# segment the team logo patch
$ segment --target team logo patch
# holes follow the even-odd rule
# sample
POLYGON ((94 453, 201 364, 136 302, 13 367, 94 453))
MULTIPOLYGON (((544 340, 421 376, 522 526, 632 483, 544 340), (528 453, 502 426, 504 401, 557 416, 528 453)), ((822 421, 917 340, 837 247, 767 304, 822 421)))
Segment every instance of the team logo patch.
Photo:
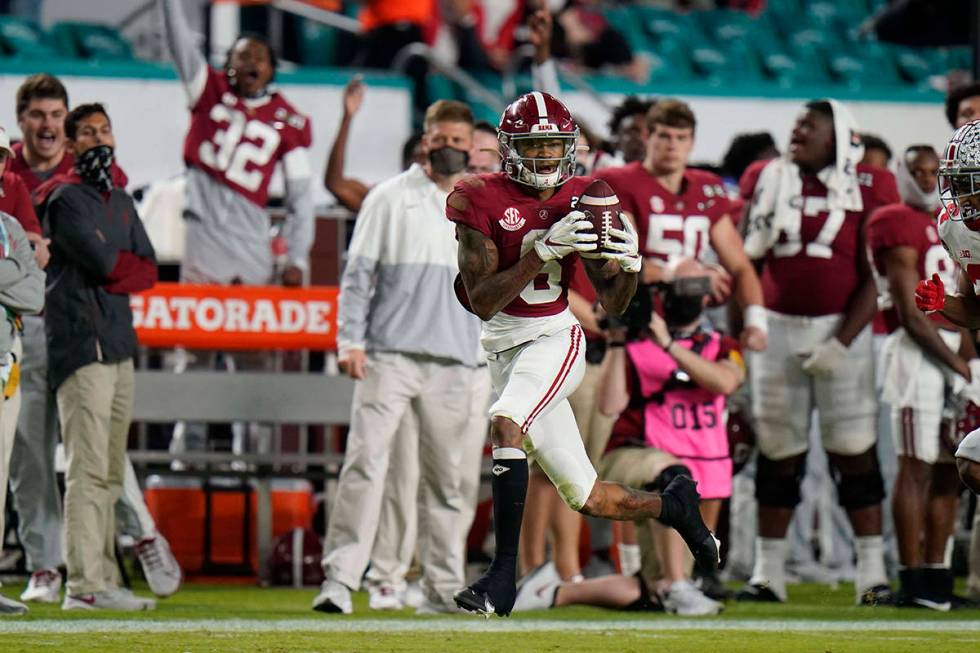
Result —
POLYGON ((525 225, 526 221, 521 215, 518 209, 514 207, 510 207, 504 211, 504 217, 499 220, 499 223, 504 230, 511 231, 516 231, 520 229, 525 225))
POLYGON ((492 474, 496 476, 499 476, 508 471, 509 471, 509 468, 503 466, 498 464, 493 466, 491 470, 492 474))
POLYGON ((538 215, 539 219, 547 221, 549 218, 549 213, 548 209, 540 209, 538 213, 538 215))
POLYGON ((962 250, 961 250, 959 254, 959 258, 963 259, 968 258, 972 258, 971 251, 966 249, 962 250))

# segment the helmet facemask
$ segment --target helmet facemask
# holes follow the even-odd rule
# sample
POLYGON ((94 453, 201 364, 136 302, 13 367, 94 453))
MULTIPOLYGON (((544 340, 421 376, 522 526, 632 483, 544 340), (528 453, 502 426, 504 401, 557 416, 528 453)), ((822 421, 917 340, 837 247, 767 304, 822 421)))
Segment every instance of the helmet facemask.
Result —
POLYGON ((973 221, 980 218, 980 167, 954 167, 950 161, 946 160, 941 162, 938 178, 939 193, 943 206, 947 207, 947 214, 950 219, 961 221, 973 221), (956 208, 955 212, 950 210, 951 205, 956 208), (971 201, 964 201, 972 197, 971 201))
POLYGON ((501 132, 498 136, 504 156, 504 170, 509 177, 517 182, 539 190, 560 186, 574 175, 576 159, 576 150, 579 132, 578 127, 572 132, 542 131, 525 134, 510 134, 501 132), (557 156, 526 156, 522 153, 536 140, 557 141, 561 143, 561 153, 557 156))

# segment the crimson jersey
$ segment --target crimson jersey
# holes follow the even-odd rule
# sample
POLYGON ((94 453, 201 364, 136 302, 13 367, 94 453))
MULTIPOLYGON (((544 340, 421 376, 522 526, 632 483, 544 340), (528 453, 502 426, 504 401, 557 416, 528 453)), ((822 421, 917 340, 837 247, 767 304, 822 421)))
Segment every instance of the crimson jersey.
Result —
MULTIPOLYGON (((781 314, 815 316, 843 313, 860 282, 860 257, 864 256, 862 231, 869 215, 876 208, 901 201, 894 176, 884 169, 858 164, 857 173, 864 207, 862 211, 826 211, 827 188, 814 175, 803 176, 799 209, 802 213, 798 233, 781 232, 775 245, 766 253, 761 280, 766 307, 781 314)), ((745 172, 740 182, 740 194, 747 202, 752 199, 761 171, 770 161, 755 161, 745 172)))
MULTIPOLYGON (((457 183, 447 200, 447 215, 450 220, 481 232, 493 241, 498 251, 498 270, 511 268, 550 227, 573 209, 582 193, 592 180, 588 177, 574 177, 561 186, 553 197, 544 201, 522 192, 521 186, 501 172, 470 176, 457 183)), ((502 312, 515 317, 543 317, 559 314, 568 307, 567 293, 578 256, 566 256, 561 259, 545 263, 541 272, 502 312)))
POLYGON ((312 139, 310 121, 297 111, 277 92, 256 101, 239 97, 231 89, 224 73, 208 67, 204 89, 191 108, 191 122, 184 146, 184 160, 188 166, 200 169, 260 207, 267 206, 269 186, 276 164, 287 157, 292 150, 309 147, 312 139))
POLYGON ((40 235, 42 231, 27 187, 23 180, 15 172, 7 171, 0 176, 0 210, 15 218, 23 228, 25 232, 30 232, 40 235))
POLYGON ((644 257, 664 262, 674 258, 691 258, 702 260, 710 244, 709 237, 711 228, 730 212, 730 202, 722 180, 714 174, 691 168, 685 170, 679 195, 663 187, 655 177, 638 161, 616 168, 607 168, 596 173, 596 177, 605 180, 617 194, 624 211, 632 216, 638 232, 640 251, 644 257))
MULTIPOLYGON (((947 287, 954 287, 954 265, 942 244, 934 220, 931 215, 902 203, 895 203, 876 209, 869 217, 866 228, 867 249, 873 268, 879 295, 879 304, 888 332, 894 331, 900 324, 889 286, 883 259, 884 250, 897 247, 908 247, 914 249, 917 255, 917 274, 920 279, 930 279, 934 273, 938 273, 947 287)), ((934 321, 950 328, 954 328, 938 311, 929 315, 934 321)))

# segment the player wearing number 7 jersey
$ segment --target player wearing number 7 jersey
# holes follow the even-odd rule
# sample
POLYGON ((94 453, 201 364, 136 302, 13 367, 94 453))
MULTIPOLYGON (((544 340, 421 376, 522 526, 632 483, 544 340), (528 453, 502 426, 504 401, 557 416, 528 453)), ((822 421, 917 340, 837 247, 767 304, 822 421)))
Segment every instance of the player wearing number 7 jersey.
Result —
POLYGON ((455 601, 463 610, 506 616, 514 606, 519 533, 528 481, 527 455, 533 455, 571 509, 593 516, 630 520, 654 518, 677 529, 702 565, 717 565, 717 543, 700 518, 694 481, 679 476, 659 495, 599 480, 589 460, 567 399, 583 378, 584 347, 581 327, 568 309, 567 294, 575 255, 583 255, 587 274, 607 312, 621 314, 635 291, 640 266, 636 234, 627 221, 624 230, 612 230, 614 248, 596 252, 597 236, 582 212, 574 210, 590 180, 572 177, 579 129, 564 105, 547 93, 533 92, 520 97, 505 110, 498 130, 504 173, 477 175, 458 183, 447 199, 447 215, 457 226, 459 268, 469 306, 484 322, 482 339, 498 399, 490 409, 493 456, 492 480, 496 549, 490 569, 474 584, 456 593, 455 601))
POLYGON ((308 252, 313 240, 313 211, 310 167, 307 150, 311 142, 310 120, 289 104, 281 94, 267 88, 275 72, 275 56, 268 44, 254 37, 240 37, 230 49, 222 71, 211 68, 197 49, 178 0, 157 0, 163 12, 167 42, 188 99, 192 119, 183 149, 187 175, 185 215, 187 222, 184 257, 181 268, 181 281, 196 283, 226 283, 265 284, 273 281, 273 258, 269 235, 270 223, 266 209, 270 182, 277 164, 282 164, 285 179, 287 218, 282 232, 289 247, 283 281, 298 286, 308 265, 308 252))
POLYGON ((858 164, 864 151, 851 113, 833 100, 806 103, 794 126, 787 155, 750 166, 740 183, 743 196, 748 202, 746 252, 761 265, 763 293, 768 314, 769 349, 750 353, 747 360, 759 451, 756 484, 759 513, 755 565, 750 582, 738 597, 742 600, 785 601, 786 532, 795 507, 799 502, 813 408, 818 409, 822 442, 834 472, 840 505, 846 510, 857 537, 857 573, 855 585, 860 603, 884 601, 887 590, 881 535, 883 484, 876 452, 876 414, 870 322, 876 310, 876 293, 865 252, 863 229, 868 215, 877 207, 900 200, 891 173, 858 164))

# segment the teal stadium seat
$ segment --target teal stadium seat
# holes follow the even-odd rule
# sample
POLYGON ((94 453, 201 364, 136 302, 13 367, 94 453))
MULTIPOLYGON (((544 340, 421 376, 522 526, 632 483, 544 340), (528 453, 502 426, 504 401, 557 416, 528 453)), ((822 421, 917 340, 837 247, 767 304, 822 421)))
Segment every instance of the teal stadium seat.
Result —
POLYGON ((46 34, 37 23, 28 20, 10 16, 1 16, 0 21, 0 43, 5 54, 25 59, 51 59, 57 57, 57 51, 49 43, 46 34))
POLYGON ((334 55, 336 44, 336 29, 306 18, 301 19, 299 34, 299 48, 303 64, 308 66, 325 67, 334 65, 334 55))
POLYGON ((52 26, 51 31, 52 38, 59 52, 62 56, 105 61, 130 61, 134 59, 131 46, 118 30, 111 26, 102 24, 77 22, 59 22, 52 26))

